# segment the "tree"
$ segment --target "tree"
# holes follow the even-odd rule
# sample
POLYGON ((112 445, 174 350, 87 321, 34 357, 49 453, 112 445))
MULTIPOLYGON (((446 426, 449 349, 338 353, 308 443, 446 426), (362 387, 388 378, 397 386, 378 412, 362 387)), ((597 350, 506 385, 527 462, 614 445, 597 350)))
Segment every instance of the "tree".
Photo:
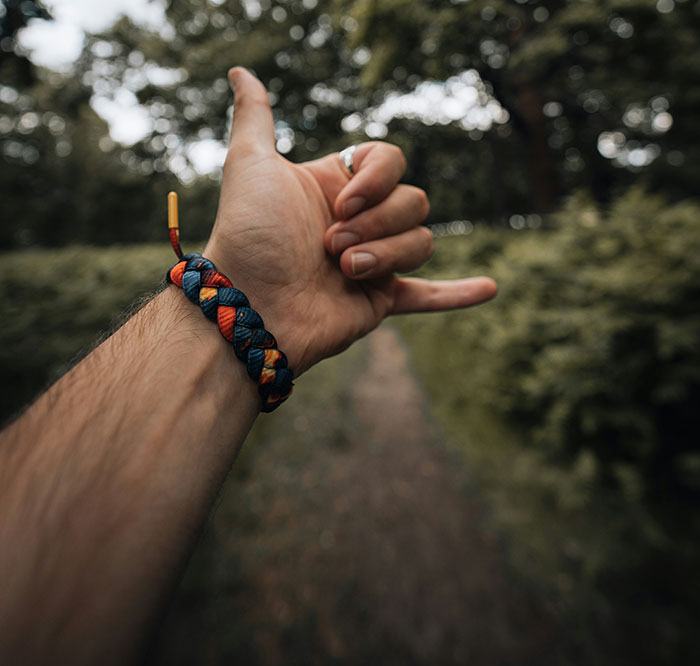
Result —
MULTIPOLYGON (((0 5, 3 57, 0 66, 3 76, 0 88, 0 155, 5 166, 0 172, 0 190, 3 194, 3 212, 6 222, 0 231, 0 246, 13 247, 37 244, 52 245, 74 242, 112 242, 117 239, 143 240, 150 237, 142 232, 159 224, 162 217, 151 203, 152 196, 140 177, 124 171, 119 154, 102 141, 108 131, 107 123, 89 106, 93 90, 75 76, 64 76, 35 67, 15 41, 17 33, 32 18, 49 19, 48 15, 40 3, 9 0, 0 5)), ((164 198, 168 183, 162 182, 160 188, 164 198)))
MULTIPOLYGON (((700 14, 691 0, 606 0, 596 3, 579 0, 472 0, 466 1, 330 0, 174 0, 165 8, 166 23, 156 31, 123 20, 102 35, 90 35, 71 75, 42 93, 67 124, 66 138, 77 109, 94 124, 100 122, 91 110, 110 97, 131 96, 148 111, 152 127, 138 144, 97 152, 85 177, 96 193, 95 163, 114 192, 126 185, 128 194, 112 196, 119 218, 97 231, 86 218, 81 225, 90 241, 125 240, 123 223, 128 223, 127 239, 155 239, 160 196, 174 182, 171 171, 191 187, 186 194, 201 213, 186 226, 193 237, 204 235, 215 212, 215 174, 202 180, 193 169, 193 147, 204 142, 224 142, 232 98, 224 73, 234 63, 252 68, 267 85, 274 108, 279 150, 294 160, 308 159, 370 136, 398 142, 410 159, 406 180, 425 188, 434 203, 429 223, 464 217, 500 224, 517 214, 550 212, 561 197, 581 187, 591 189, 596 199, 604 202, 637 181, 676 200, 694 194, 700 143, 694 113, 700 93, 700 14), (411 111, 407 102, 439 93, 437 116, 411 111), (459 94, 470 94, 471 102, 447 114, 459 94)), ((66 194, 70 211, 59 228, 68 229, 79 208, 76 190, 66 194)), ((57 242, 72 235, 55 232, 56 226, 44 223, 39 237, 57 242)))
MULTIPOLYGON (((116 55, 108 59, 113 66, 107 87, 131 86, 154 118, 154 130, 136 149, 140 158, 171 161, 192 138, 224 138, 224 114, 231 98, 222 74, 231 63, 251 67, 267 84, 274 104, 281 150, 296 160, 344 145, 337 136, 342 119, 357 115, 363 120, 350 129, 352 139, 373 131, 372 114, 391 96, 413 93, 425 80, 450 81, 470 71, 482 105, 494 100, 505 110, 504 119, 465 132, 463 118, 429 127, 420 118, 396 117, 382 131, 413 157, 409 179, 439 195, 434 218, 458 216, 460 210, 491 220, 504 219, 517 212, 550 212, 560 197, 581 186, 590 187, 600 201, 642 178, 651 189, 661 189, 675 199, 693 194, 694 170, 678 166, 694 161, 699 142, 693 110, 698 89, 699 16, 692 2, 638 0, 576 1, 476 0, 448 4, 422 0, 408 4, 397 0, 281 1, 260 2, 177 0, 167 8, 168 27, 156 35, 125 23, 88 44, 86 54, 101 40, 109 40, 116 55), (180 74, 166 85, 158 84, 147 72, 157 66, 180 74), (140 68, 147 73, 138 84, 133 70, 140 68)), ((82 62, 87 72, 99 59, 92 55, 82 62)))
MULTIPOLYGON (((700 142, 692 108, 700 91, 699 59, 700 17, 695 3, 669 0, 607 0, 603 2, 570 1, 480 0, 440 3, 424 0, 408 4, 399 1, 349 0, 339 6, 357 21, 358 29, 347 38, 353 47, 368 46, 373 54, 361 77, 365 87, 373 88, 390 79, 406 91, 426 77, 442 81, 466 68, 474 68, 510 116, 508 125, 515 154, 521 156, 516 165, 506 165, 508 191, 517 173, 530 175, 530 206, 539 212, 551 210, 558 197, 580 186, 591 187, 598 199, 607 200, 613 192, 642 177, 653 187, 678 198, 694 194, 695 171, 679 165, 696 161, 700 142)), ((500 152, 494 131, 486 133, 493 154, 500 152)))
POLYGON ((50 16, 43 5, 33 0, 1 0, 0 5, 0 48, 4 54, 0 63, 0 79, 6 84, 16 84, 22 86, 28 86, 35 82, 34 71, 28 59, 16 50, 16 36, 19 30, 26 26, 31 19, 38 18, 48 20, 50 16))

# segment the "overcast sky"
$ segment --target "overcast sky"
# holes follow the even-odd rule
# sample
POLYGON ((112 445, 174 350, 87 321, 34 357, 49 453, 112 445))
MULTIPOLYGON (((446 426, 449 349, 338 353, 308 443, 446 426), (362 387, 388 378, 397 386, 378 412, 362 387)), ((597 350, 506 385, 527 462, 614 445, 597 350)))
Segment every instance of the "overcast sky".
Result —
POLYGON ((146 0, 44 0, 55 20, 51 21, 34 20, 21 34, 20 42, 32 52, 32 60, 38 64, 56 69, 64 69, 79 56, 85 32, 98 32, 110 26, 123 14, 127 14, 139 23, 158 25, 163 20, 163 7, 160 1, 150 2, 146 0))

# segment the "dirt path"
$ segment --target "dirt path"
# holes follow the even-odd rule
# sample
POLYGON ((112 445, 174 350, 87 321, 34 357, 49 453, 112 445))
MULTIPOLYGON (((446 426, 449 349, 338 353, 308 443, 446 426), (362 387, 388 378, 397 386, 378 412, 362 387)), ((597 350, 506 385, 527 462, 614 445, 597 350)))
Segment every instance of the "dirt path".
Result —
POLYGON ((555 624, 544 606, 508 579, 498 541, 483 526, 484 508, 469 490, 462 464, 450 454, 426 414, 424 398, 411 372, 404 349, 393 328, 383 326, 362 343, 364 347, 349 361, 338 361, 336 371, 353 380, 340 385, 353 387, 344 393, 317 387, 327 398, 325 404, 313 395, 307 404, 312 413, 298 416, 291 425, 281 420, 262 435, 245 478, 233 479, 162 632, 155 660, 160 663, 190 663, 194 653, 199 663, 290 664, 481 664, 560 664, 555 648, 555 624))

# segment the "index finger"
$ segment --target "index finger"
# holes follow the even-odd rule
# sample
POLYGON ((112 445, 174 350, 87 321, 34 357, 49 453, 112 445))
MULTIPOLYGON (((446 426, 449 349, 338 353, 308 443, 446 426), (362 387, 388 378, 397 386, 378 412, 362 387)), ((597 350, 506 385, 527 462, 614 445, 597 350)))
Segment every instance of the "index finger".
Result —
POLYGON ((349 219, 361 211, 370 208, 385 199, 395 188, 406 169, 406 161, 401 150, 396 145, 380 142, 371 142, 359 145, 354 153, 353 168, 355 173, 338 195, 334 204, 334 211, 337 218, 341 220, 349 219))

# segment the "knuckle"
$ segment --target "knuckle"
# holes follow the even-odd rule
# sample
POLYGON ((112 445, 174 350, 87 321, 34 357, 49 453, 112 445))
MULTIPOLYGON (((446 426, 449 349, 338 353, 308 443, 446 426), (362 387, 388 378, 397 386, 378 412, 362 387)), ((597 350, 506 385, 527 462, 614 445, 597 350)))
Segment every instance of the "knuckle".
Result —
POLYGON ((371 216, 368 217, 363 235, 366 237, 378 238, 386 236, 389 232, 390 223, 385 214, 374 211, 371 216))
POLYGON ((416 204, 417 208, 420 212, 421 220, 424 220, 428 215, 430 211, 430 203, 426 192, 420 188, 412 186, 412 193, 416 200, 416 204))
POLYGON ((423 220, 427 217, 430 211, 430 202, 427 194, 423 189, 419 190, 420 194, 421 209, 423 214, 423 220))
POLYGON ((368 199, 372 202, 381 201, 385 193, 383 184, 379 178, 372 178, 364 181, 363 184, 364 191, 368 199))
POLYGON ((387 144, 391 150, 394 159, 398 161, 398 162, 401 167, 402 171, 405 171, 407 164, 406 159, 403 152, 401 148, 400 148, 394 144, 387 144))
POLYGON ((426 226, 420 226, 423 231, 424 241, 424 252, 426 259, 431 257, 434 252, 434 241, 432 231, 426 226))
POLYGON ((264 152, 264 147, 257 138, 247 133, 241 131, 237 132, 234 130, 228 151, 225 160, 224 167, 225 169, 228 163, 229 169, 232 163, 240 159, 245 155, 256 155, 264 152))
POLYGON ((235 117, 236 108, 238 108, 239 112, 252 113, 257 113, 269 109, 269 99, 267 94, 264 89, 262 90, 255 90, 244 96, 240 96, 238 100, 234 100, 234 119, 235 117))
POLYGON ((402 172, 405 171, 407 164, 406 159, 402 150, 399 146, 391 143, 380 141, 368 142, 371 147, 370 149, 376 149, 378 155, 383 155, 386 160, 388 161, 397 163, 401 168, 402 172))
POLYGON ((223 165, 223 171, 226 172, 230 171, 233 167, 233 162, 236 160, 230 147, 227 151, 225 159, 223 165))

